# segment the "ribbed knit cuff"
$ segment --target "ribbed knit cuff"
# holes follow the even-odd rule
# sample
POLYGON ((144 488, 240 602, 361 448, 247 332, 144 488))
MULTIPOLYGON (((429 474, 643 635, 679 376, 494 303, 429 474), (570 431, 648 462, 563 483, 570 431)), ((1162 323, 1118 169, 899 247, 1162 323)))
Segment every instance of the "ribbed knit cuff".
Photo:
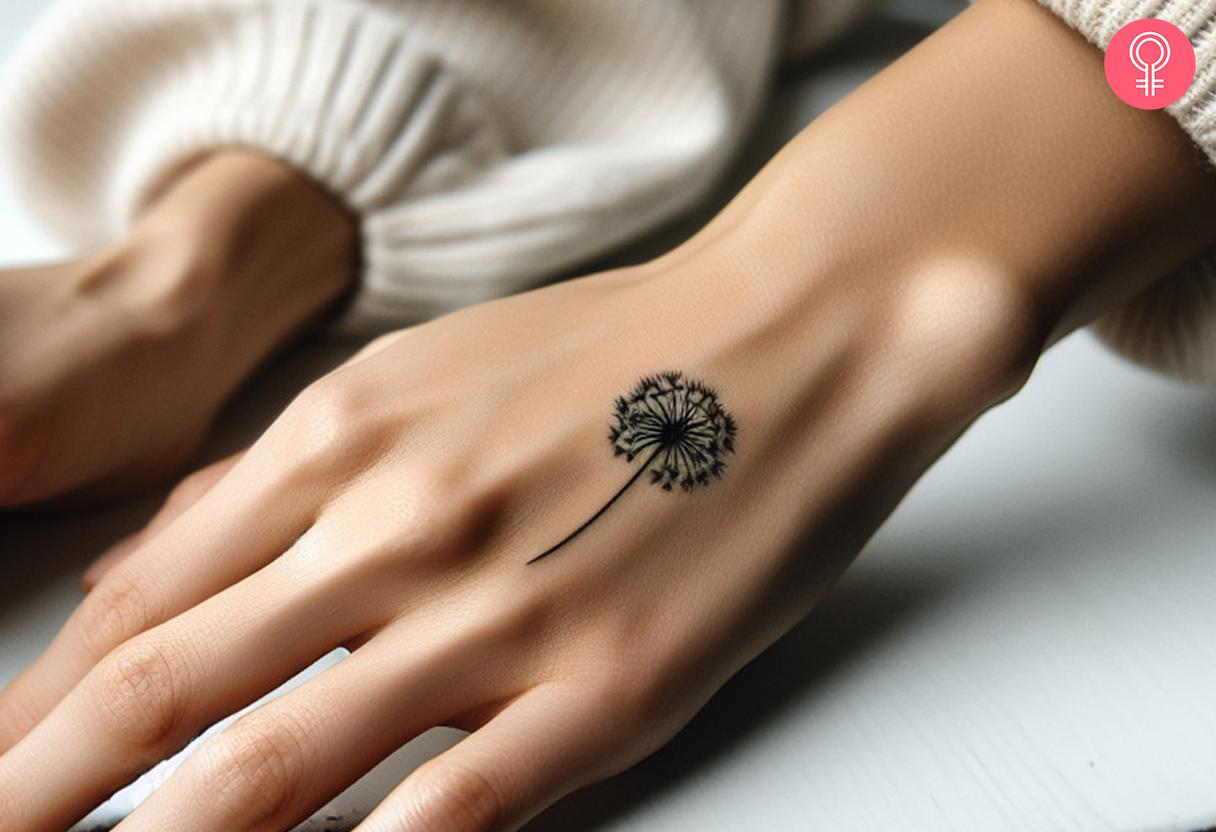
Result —
POLYGON ((313 176, 348 203, 362 220, 364 267, 359 289, 338 328, 366 332, 408 324, 469 304, 526 289, 655 226, 709 191, 755 111, 775 47, 780 0, 649 0, 625 3, 390 2, 386 0, 57 0, 9 66, 0 100, 0 131, 9 149, 8 165, 24 200, 55 234, 85 249, 117 238, 166 174, 206 152, 241 144, 280 157, 313 176))
MULTIPOLYGON (((454 188, 506 155, 505 142, 482 104, 434 55, 413 45, 401 17, 356 0, 245 1, 239 0, 127 0, 123 3, 65 2, 56 7, 30 39, 39 51, 32 62, 18 57, 7 83, 5 128, 12 169, 34 211, 59 235, 85 248, 121 234, 167 176, 205 154, 227 147, 249 147, 284 160, 318 180, 362 219, 365 270, 360 291, 340 328, 375 328, 357 320, 363 310, 382 309, 377 293, 400 302, 400 274, 383 274, 386 249, 392 254, 378 215, 384 208, 454 188), (47 71, 47 41, 63 61, 47 71), (60 145, 48 153, 47 141, 60 145)), ((418 318, 461 302, 446 290, 431 304, 422 286, 415 297, 418 318)), ((403 323, 398 309, 381 323, 403 323)))
MULTIPOLYGON (((1128 303, 1099 320, 1093 329, 1111 348, 1140 363, 1189 381, 1216 384, 1216 250, 1211 250, 1128 303)), ((1045 6, 1103 50, 1123 25, 1138 19, 1152 17, 1172 22, 1188 36, 1196 51, 1196 77, 1186 93, 1167 109, 1212 164, 1216 166, 1216 0, 1039 0, 1045 6)))
POLYGON ((467 91, 463 91, 435 57, 412 47, 399 19, 372 9, 334 0, 265 6, 233 16, 209 48, 195 48, 193 59, 175 76, 163 82, 128 129, 119 168, 117 194, 128 214, 139 206, 156 177, 149 172, 168 169, 196 153, 231 144, 249 144, 305 169, 365 216, 403 198, 445 188, 504 153, 493 125, 467 91))

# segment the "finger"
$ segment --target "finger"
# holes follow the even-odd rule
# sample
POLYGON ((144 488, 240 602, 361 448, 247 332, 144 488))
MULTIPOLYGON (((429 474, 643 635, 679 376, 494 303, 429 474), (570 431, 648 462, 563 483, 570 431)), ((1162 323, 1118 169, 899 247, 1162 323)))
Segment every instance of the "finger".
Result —
POLYGON ((320 498, 307 488, 280 488, 281 476, 250 452, 199 500, 110 571, 76 609, 42 655, 0 694, 0 754, 26 734, 92 667, 119 644, 180 613, 256 571, 285 550, 315 519, 320 498))
POLYGON ((86 568, 82 579, 83 588, 87 592, 92 590, 109 570, 137 548, 141 542, 149 540, 202 498, 228 473, 242 456, 243 452, 230 456, 205 467, 184 478, 172 490, 161 507, 143 529, 119 541, 104 552, 86 568))
POLYGON ((456 746, 422 765, 357 828, 355 832, 417 832, 440 829, 450 832, 494 832, 514 830, 572 790, 624 768, 612 758, 619 727, 599 715, 569 686, 551 683, 529 690, 456 746))
POLYGON ((117 647, 32 731, 0 759, 0 783, 24 784, 3 811, 15 829, 63 828, 146 769, 185 746, 201 730, 270 691, 350 637, 377 623, 358 582, 312 578, 293 565, 291 554, 175 618, 117 647))
POLYGON ((147 536, 147 527, 119 540, 105 550, 93 561, 86 568, 81 577, 81 588, 87 594, 99 583, 104 574, 134 551, 147 536))
POLYGON ((293 827, 407 742, 455 713, 473 708, 484 700, 484 692, 467 683, 477 663, 475 650, 417 643, 404 645, 381 635, 343 661, 284 696, 258 708, 203 745, 154 795, 119 827, 120 832, 199 832, 288 829, 293 827))

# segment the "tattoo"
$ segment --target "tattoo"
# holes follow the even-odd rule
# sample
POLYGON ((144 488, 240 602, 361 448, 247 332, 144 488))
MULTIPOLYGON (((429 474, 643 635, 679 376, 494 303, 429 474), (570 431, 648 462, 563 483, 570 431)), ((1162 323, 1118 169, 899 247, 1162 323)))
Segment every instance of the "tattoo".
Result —
POLYGON ((676 485, 688 493, 721 477, 726 466, 723 456, 734 453, 735 421, 720 403, 716 391, 703 383, 685 378, 678 370, 642 377, 630 393, 614 400, 613 424, 608 435, 615 455, 630 463, 642 457, 641 466, 601 508, 564 538, 527 562, 531 564, 551 554, 577 536, 604 513, 646 471, 650 472, 649 482, 671 492, 676 485))

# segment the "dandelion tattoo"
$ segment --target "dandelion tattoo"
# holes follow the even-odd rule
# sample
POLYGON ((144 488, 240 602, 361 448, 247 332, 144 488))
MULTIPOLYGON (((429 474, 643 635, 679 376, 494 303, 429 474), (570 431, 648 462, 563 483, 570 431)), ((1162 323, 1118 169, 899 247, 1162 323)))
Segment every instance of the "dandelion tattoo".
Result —
POLYGON ((717 391, 701 382, 687 379, 678 370, 642 377, 628 395, 618 397, 614 402, 613 424, 608 435, 615 455, 630 463, 642 457, 641 466, 603 506, 567 536, 529 561, 535 563, 565 545, 598 518, 648 470, 650 483, 668 491, 677 486, 687 493, 720 477, 725 469, 724 455, 734 453, 735 421, 719 402, 717 391))

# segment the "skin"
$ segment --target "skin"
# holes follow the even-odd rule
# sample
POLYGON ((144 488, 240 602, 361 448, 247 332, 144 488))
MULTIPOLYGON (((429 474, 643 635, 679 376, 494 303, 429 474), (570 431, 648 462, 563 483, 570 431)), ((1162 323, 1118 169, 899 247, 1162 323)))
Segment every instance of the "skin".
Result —
POLYGON ((1046 346, 1212 242, 1216 186, 1168 116, 1127 109, 1105 89, 1100 55, 1046 12, 1025 0, 982 0, 799 135, 702 233, 660 260, 479 305, 382 339, 306 390, 247 452, 188 479, 142 537, 92 570, 94 587, 45 654, 0 697, 0 831, 57 831, 207 725, 264 693, 340 643, 355 648, 350 658, 210 740, 120 830, 286 830, 413 736, 440 723, 473 733, 414 772, 359 828, 363 832, 513 830, 567 792, 629 766, 669 740, 731 674, 806 615, 915 480, 981 413, 1017 392, 1046 346), (639 484, 553 558, 525 563, 600 507, 628 474, 606 439, 613 401, 642 375, 671 367, 713 384, 739 424, 735 451, 722 478, 688 495, 639 484))
POLYGON ((54 497, 93 498, 141 487, 180 471, 197 448, 222 405, 275 348, 302 330, 342 294, 354 277, 356 227, 335 202, 310 181, 280 163, 252 153, 230 152, 206 159, 176 177, 172 188, 144 213, 128 235, 108 249, 70 262, 0 272, 0 508, 20 506, 54 497))

